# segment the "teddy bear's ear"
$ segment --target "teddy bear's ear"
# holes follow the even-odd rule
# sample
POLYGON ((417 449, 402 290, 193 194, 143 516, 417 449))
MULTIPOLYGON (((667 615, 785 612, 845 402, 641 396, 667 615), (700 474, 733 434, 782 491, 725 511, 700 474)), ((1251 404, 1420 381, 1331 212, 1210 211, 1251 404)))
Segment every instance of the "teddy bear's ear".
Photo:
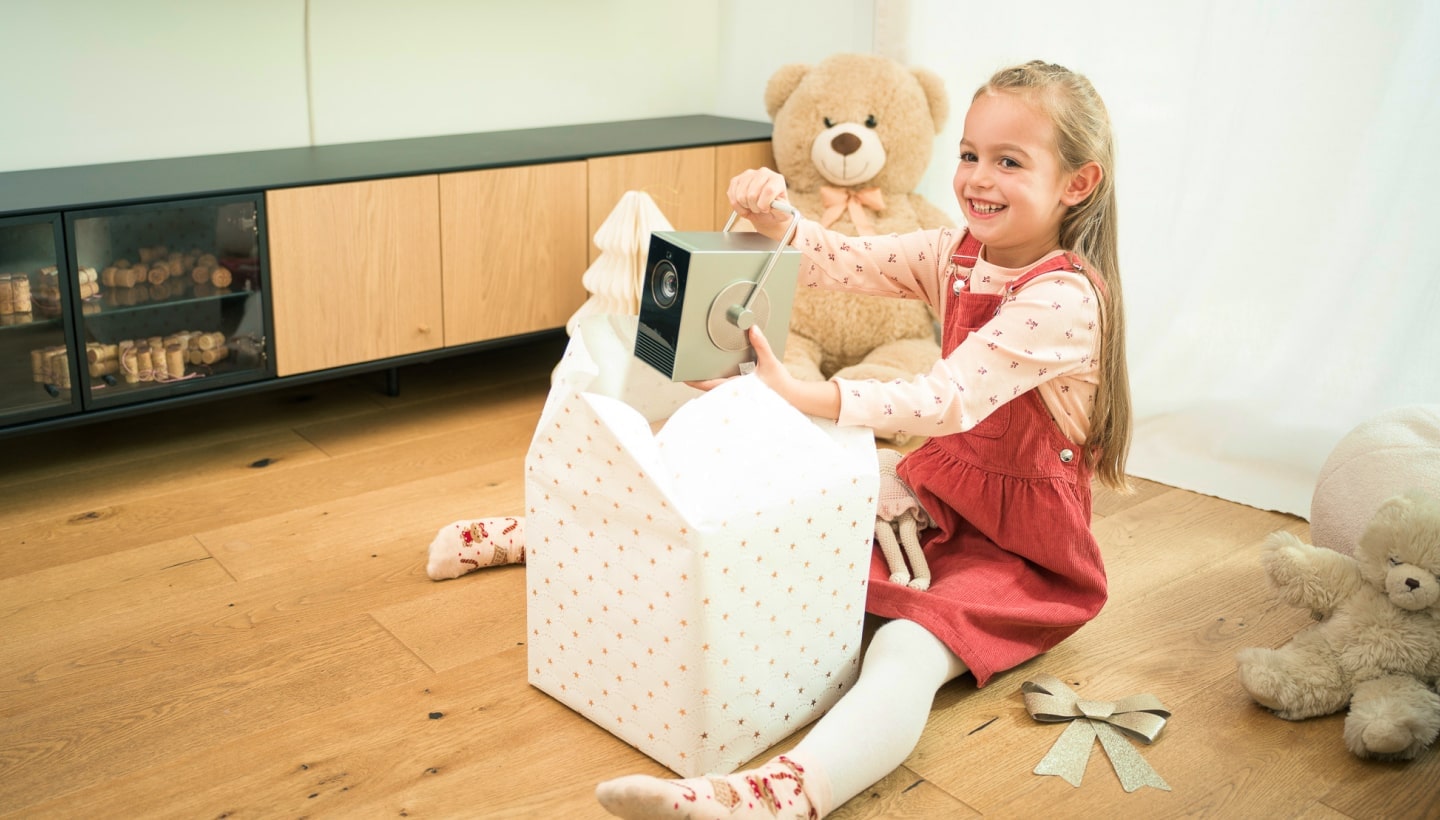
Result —
POLYGON ((765 103, 768 115, 773 120, 778 112, 812 68, 809 64, 784 64, 767 82, 765 93, 765 103))
POLYGON ((911 67, 911 71, 918 81, 926 97, 934 127, 935 134, 939 134, 942 130, 949 113, 949 102, 943 80, 935 73, 927 69, 918 67, 911 67))

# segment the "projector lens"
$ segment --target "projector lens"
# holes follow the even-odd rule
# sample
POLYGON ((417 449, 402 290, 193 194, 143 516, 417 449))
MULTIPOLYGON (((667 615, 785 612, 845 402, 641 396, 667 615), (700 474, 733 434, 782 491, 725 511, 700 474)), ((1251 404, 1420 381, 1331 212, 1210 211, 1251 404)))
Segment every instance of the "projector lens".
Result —
POLYGON ((669 260, 662 260, 657 263, 652 271, 651 280, 652 295, 657 305, 662 308, 668 308, 674 305, 679 295, 679 279, 677 270, 669 260))

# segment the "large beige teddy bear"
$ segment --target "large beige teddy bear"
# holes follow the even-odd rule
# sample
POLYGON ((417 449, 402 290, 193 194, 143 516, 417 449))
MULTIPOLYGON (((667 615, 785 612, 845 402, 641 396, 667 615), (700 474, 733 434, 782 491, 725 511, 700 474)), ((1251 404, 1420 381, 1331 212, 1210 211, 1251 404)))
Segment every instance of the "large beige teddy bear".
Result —
MULTIPOLYGON (((891 59, 869 54, 838 54, 813 65, 786 64, 768 80, 764 101, 774 124, 772 142, 777 169, 787 179, 789 199, 802 215, 847 235, 889 234, 954 225, 945 213, 914 191, 929 165, 934 141, 948 115, 948 100, 940 77, 926 69, 906 67, 891 59)), ((940 356, 934 315, 921 301, 851 294, 803 287, 796 293, 784 361, 795 377, 817 381, 834 376, 856 379, 907 380, 930 369, 940 356)))
POLYGON ((1358 756, 1392 760, 1412 759, 1440 735, 1440 696, 1434 688, 1440 679, 1440 499, 1417 489, 1383 502, 1359 540, 1355 556, 1309 545, 1283 530, 1270 536, 1263 562, 1271 582, 1287 603, 1313 611, 1322 621, 1305 628, 1279 649, 1245 648, 1238 653, 1240 683, 1258 703, 1293 721, 1333 713, 1349 705, 1343 733, 1347 747, 1358 756))

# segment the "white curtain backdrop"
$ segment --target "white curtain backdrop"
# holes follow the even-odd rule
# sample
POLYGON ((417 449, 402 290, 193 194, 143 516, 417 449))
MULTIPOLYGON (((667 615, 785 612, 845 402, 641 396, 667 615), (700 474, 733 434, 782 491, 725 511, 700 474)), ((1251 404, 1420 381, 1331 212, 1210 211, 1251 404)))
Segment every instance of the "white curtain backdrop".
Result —
POLYGON ((1254 506, 1307 516, 1316 477, 1331 448, 1357 423, 1393 406, 1440 402, 1440 108, 1440 4, 1429 0, 1179 0, 1165 3, 1016 0, 1002 4, 879 0, 876 15, 896 10, 908 17, 908 59, 945 77, 954 110, 921 192, 959 217, 950 183, 966 108, 975 88, 997 68, 1036 57, 1060 63, 1089 76, 1107 102, 1117 135, 1121 250, 1136 431, 1130 464, 1131 474, 1254 506))

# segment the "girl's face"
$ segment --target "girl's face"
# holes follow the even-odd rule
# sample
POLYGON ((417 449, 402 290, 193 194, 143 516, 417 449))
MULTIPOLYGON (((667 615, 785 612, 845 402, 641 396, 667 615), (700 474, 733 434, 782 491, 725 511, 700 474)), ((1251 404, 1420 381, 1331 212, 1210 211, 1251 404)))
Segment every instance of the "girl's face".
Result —
POLYGON ((1058 156, 1054 126, 1042 109, 1020 94, 984 93, 973 101, 966 116, 953 187, 970 232, 984 244, 986 260, 1001 267, 1017 268, 1027 266, 1059 247, 1059 229, 1068 207, 1084 200, 1099 180, 1100 166, 1091 162, 1076 172, 1064 173, 1058 156))

